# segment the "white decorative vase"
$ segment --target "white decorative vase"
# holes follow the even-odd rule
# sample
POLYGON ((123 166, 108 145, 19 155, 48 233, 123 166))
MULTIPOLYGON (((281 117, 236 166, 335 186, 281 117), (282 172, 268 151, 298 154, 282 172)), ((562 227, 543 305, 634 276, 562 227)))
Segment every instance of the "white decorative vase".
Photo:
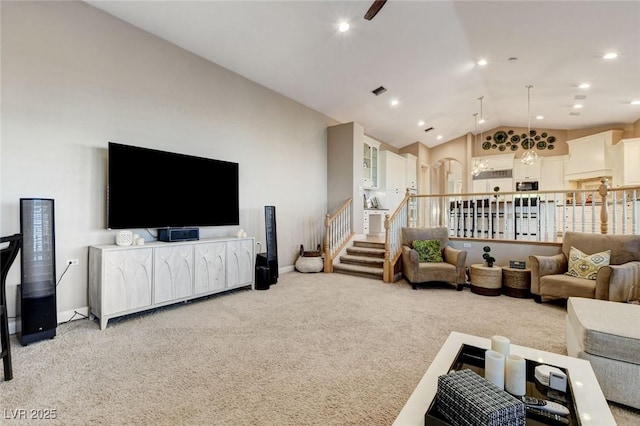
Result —
POLYGON ((119 246, 129 246, 133 244, 133 233, 130 231, 119 231, 116 236, 116 244, 119 246))

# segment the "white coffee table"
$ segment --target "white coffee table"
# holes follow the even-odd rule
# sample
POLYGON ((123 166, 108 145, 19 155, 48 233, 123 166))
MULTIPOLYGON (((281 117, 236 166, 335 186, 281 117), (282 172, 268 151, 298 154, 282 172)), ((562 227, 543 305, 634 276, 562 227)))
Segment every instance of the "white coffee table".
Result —
MULTIPOLYGON (((510 354, 519 355, 527 359, 560 367, 567 369, 572 388, 574 401, 580 421, 583 426, 615 426, 616 424, 589 362, 584 360, 511 344, 510 354)), ((394 426, 424 426, 424 417, 437 391, 437 380, 440 375, 446 374, 463 344, 489 349, 491 345, 490 339, 460 333, 452 332, 438 353, 421 380, 394 422, 394 426)))

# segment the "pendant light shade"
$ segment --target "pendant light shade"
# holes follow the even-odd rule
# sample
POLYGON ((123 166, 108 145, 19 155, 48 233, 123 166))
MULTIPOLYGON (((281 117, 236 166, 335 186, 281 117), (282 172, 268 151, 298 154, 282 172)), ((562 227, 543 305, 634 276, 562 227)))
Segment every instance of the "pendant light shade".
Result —
POLYGON ((526 141, 528 145, 528 149, 524 152, 521 158, 521 162, 527 165, 531 165, 535 163, 538 159, 537 153, 533 150, 534 140, 531 134, 531 125, 530 127, 531 117, 530 108, 531 104, 530 91, 533 86, 531 85, 527 85, 527 102, 528 128, 526 141))

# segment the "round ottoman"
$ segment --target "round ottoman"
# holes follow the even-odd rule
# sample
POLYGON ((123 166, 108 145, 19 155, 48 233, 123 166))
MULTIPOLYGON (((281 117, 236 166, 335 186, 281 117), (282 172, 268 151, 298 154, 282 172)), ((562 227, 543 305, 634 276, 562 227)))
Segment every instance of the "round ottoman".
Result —
POLYGON ((470 267, 470 288, 473 293, 488 296, 499 296, 502 292, 502 268, 498 266, 489 267, 482 264, 472 264, 470 267))
POLYGON ((527 298, 531 297, 530 287, 531 288, 531 269, 519 269, 503 267, 502 272, 503 293, 508 296, 522 298, 527 298))

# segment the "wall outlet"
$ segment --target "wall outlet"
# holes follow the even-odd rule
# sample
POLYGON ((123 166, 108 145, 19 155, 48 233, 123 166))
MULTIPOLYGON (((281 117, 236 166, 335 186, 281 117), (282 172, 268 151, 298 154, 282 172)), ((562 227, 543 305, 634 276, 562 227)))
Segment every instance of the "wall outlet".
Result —
POLYGON ((463 243, 463 247, 466 248, 471 248, 471 243, 463 243))
POLYGON ((67 259, 66 262, 67 266, 68 265, 76 266, 79 265, 79 260, 77 259, 67 259))

